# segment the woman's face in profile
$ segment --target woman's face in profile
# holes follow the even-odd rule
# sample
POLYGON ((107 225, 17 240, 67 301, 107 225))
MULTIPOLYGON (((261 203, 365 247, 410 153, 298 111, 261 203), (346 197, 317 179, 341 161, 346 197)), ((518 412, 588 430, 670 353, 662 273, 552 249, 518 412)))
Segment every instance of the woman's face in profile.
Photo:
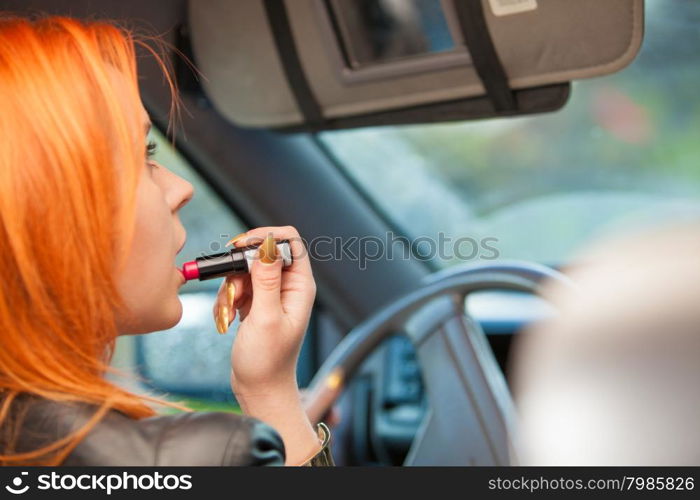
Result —
MULTIPOLYGON (((117 327, 120 334, 139 334, 171 328, 181 319, 182 305, 178 296, 178 290, 186 281, 174 262, 186 239, 186 232, 179 219, 179 211, 193 196, 193 188, 190 183, 148 158, 144 150, 143 168, 140 174, 136 196, 134 235, 125 270, 117 278, 117 285, 129 311, 117 314, 117 327)), ((142 133, 147 134, 150 124, 149 116, 140 102, 136 111, 143 126, 142 133)), ((120 84, 125 85, 123 76, 119 74, 114 77, 122 80, 120 84)), ((128 102, 124 99, 126 107, 134 108, 128 102)))

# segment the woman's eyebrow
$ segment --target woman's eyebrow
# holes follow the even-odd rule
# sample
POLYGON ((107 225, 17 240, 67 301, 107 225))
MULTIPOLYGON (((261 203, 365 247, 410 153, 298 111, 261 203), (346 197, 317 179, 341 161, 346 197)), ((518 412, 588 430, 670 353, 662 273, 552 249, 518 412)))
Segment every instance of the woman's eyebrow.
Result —
POLYGON ((148 135, 152 127, 152 126, 151 122, 149 122, 145 124, 145 134, 148 135))

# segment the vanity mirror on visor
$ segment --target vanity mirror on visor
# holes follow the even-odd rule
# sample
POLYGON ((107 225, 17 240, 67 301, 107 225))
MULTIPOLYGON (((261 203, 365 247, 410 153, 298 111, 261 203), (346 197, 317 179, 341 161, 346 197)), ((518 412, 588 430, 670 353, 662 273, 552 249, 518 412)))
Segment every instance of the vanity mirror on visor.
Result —
POLYGON ((617 72, 632 61, 640 48, 643 31, 643 0, 523 0, 516 2, 501 0, 250 0, 241 3, 225 0, 189 0, 189 42, 196 64, 208 78, 200 83, 209 100, 223 116, 238 126, 293 131, 452 121, 558 111, 568 100, 571 81, 617 72))

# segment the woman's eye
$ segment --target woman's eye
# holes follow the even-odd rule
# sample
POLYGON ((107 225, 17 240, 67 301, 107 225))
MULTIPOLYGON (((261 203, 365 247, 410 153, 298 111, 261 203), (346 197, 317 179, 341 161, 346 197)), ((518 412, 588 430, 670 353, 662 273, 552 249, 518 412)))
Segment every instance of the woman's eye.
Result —
POLYGON ((155 142, 151 141, 147 143, 146 150, 146 157, 150 159, 151 158, 153 157, 156 151, 157 146, 155 142))

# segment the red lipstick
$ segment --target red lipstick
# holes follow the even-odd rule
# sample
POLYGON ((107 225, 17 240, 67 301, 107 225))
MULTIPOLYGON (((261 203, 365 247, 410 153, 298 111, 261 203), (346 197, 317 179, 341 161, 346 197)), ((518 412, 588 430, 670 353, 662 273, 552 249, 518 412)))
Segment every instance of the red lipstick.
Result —
MULTIPOLYGON (((192 261, 184 263, 182 273, 187 281, 195 279, 202 281, 221 277, 233 274, 239 274, 249 272, 253 261, 258 258, 258 249, 261 244, 257 244, 244 247, 234 248, 226 252, 199 257, 192 261)), ((283 262, 283 267, 288 267, 293 262, 289 240, 281 240, 276 243, 278 254, 283 262)))

